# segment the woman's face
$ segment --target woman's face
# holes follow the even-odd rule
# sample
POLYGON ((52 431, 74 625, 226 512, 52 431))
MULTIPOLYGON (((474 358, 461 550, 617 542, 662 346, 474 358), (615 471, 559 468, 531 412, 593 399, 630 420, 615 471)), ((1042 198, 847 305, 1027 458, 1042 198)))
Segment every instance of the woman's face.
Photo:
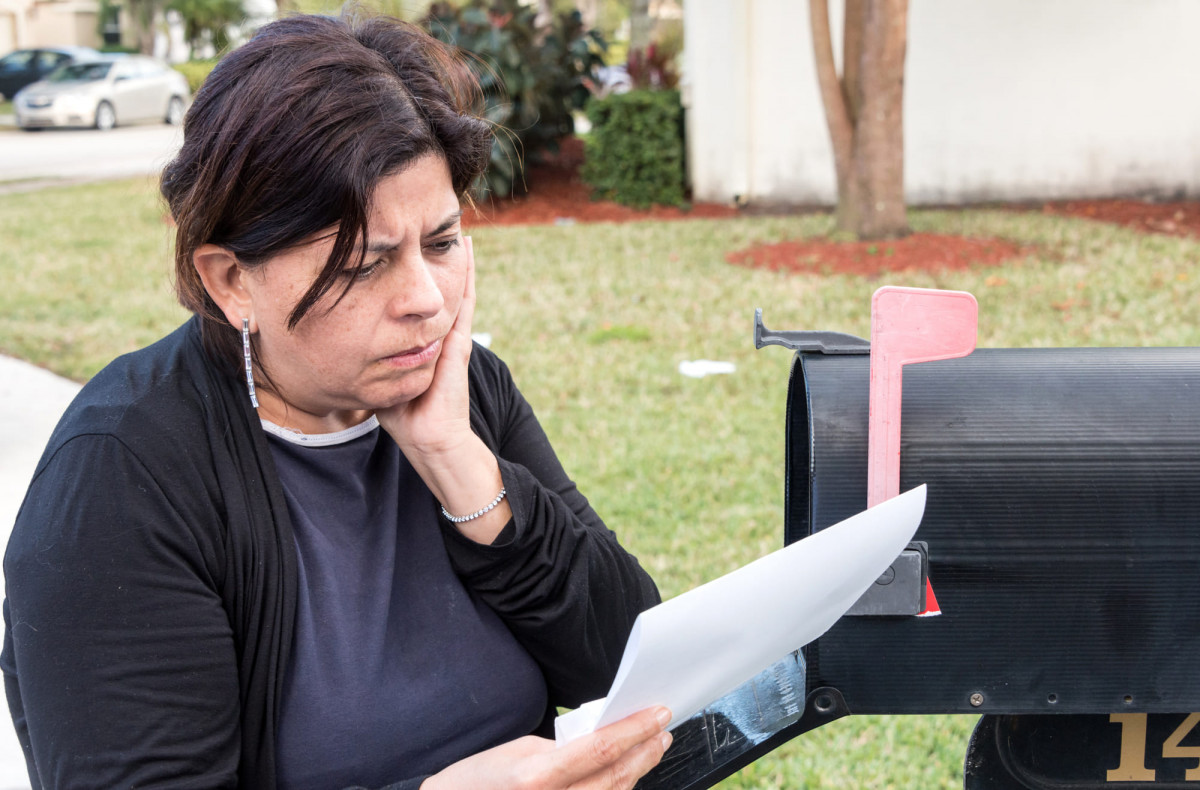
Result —
POLYGON ((369 249, 361 272, 342 275, 351 288, 339 302, 342 284, 336 284, 291 330, 287 327, 288 316, 324 266, 334 242, 331 234, 276 256, 241 279, 252 301, 252 331, 256 331, 256 362, 268 371, 273 391, 259 385, 260 415, 271 422, 306 433, 332 432, 363 422, 371 412, 416 398, 430 386, 443 339, 453 326, 464 296, 469 258, 461 235, 461 210, 442 157, 429 153, 400 173, 381 180, 373 196, 369 221, 369 249))

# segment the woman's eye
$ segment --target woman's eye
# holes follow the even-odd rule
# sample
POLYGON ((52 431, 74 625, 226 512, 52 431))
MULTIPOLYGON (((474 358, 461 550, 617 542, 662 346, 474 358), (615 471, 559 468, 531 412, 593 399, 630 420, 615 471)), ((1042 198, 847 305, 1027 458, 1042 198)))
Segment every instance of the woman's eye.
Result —
POLYGON ((432 251, 436 253, 444 253, 448 252, 455 247, 459 246, 459 238, 457 235, 453 237, 432 242, 429 246, 432 251))
POLYGON ((382 261, 375 261, 375 262, 364 265, 356 269, 352 268, 343 270, 343 276, 350 277, 357 280, 364 280, 372 276, 382 265, 382 261))

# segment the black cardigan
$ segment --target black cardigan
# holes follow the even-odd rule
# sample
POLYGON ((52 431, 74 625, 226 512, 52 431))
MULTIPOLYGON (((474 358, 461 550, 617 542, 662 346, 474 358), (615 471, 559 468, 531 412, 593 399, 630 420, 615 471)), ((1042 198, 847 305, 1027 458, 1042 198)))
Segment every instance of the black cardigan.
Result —
MULTIPOLYGON (((275 721, 292 638, 297 594, 296 554, 286 504, 264 435, 241 382, 215 371, 203 351, 195 318, 157 344, 114 361, 82 389, 53 434, 19 513, 4 561, 6 634, 1 662, 9 705, 35 788, 75 786, 275 787, 275 721)), ((476 545, 444 522, 445 545, 454 567, 469 588, 497 612, 543 669, 553 705, 572 706, 606 694, 636 614, 660 600, 652 581, 603 524, 566 475, 528 405, 495 355, 477 345, 470 362, 471 424, 498 457, 514 516, 503 545, 476 545)))

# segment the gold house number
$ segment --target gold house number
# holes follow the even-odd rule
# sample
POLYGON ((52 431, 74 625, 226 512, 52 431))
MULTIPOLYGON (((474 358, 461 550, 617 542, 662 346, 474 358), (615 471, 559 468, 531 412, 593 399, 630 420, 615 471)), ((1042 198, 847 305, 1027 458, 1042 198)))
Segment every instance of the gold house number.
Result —
MULTIPOLYGON (((1107 782, 1143 781, 1156 781, 1156 771, 1146 767, 1148 714, 1142 713, 1110 714, 1110 723, 1120 724, 1122 728, 1119 766, 1107 771, 1107 782)), ((1185 781, 1200 781, 1200 746, 1181 746, 1182 739, 1200 722, 1200 713, 1191 713, 1163 744, 1162 755, 1164 759, 1179 758, 1190 758, 1198 761, 1196 766, 1187 770, 1185 774, 1185 781)))

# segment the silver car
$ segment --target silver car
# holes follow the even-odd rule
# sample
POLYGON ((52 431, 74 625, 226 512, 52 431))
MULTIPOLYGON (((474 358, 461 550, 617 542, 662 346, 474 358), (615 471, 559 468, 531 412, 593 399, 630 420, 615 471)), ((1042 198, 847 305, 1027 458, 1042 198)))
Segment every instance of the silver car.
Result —
POLYGON ((75 63, 59 67, 44 79, 22 89, 13 98, 18 127, 27 130, 55 127, 91 127, 106 131, 119 124, 155 120, 175 125, 181 122, 190 94, 186 80, 182 75, 149 57, 133 55, 112 55, 88 62, 75 63))

